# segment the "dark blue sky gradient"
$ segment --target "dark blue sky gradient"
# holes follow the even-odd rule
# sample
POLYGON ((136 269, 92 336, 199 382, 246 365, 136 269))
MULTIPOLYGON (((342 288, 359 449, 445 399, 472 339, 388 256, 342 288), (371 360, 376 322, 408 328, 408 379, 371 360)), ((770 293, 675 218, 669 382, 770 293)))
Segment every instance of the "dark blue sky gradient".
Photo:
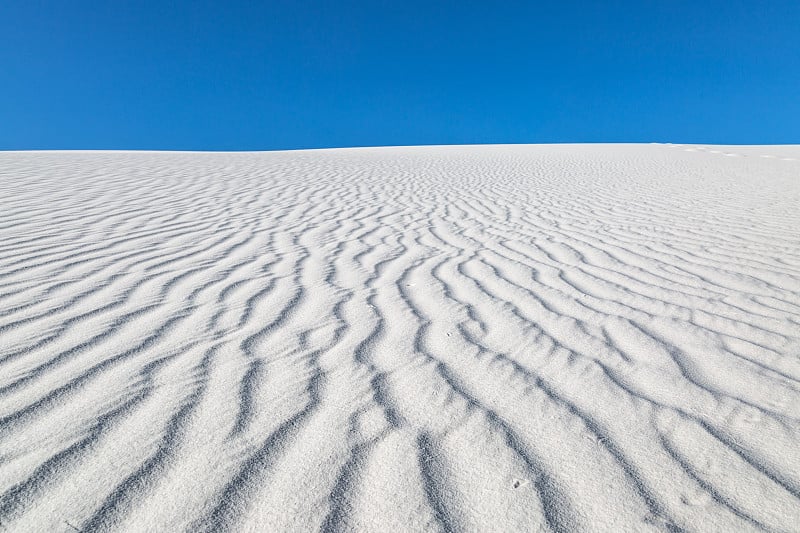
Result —
POLYGON ((481 2, 458 1, 346 2, 289 0, 278 2, 7 0, 0 2, 0 149, 121 149, 256 150, 375 145, 588 142, 800 143, 800 1, 623 1, 481 2))

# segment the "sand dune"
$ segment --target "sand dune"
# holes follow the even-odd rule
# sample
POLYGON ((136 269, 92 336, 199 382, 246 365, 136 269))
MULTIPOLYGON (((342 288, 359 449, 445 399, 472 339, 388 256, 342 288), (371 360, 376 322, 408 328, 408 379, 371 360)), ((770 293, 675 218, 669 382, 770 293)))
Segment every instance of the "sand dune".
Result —
POLYGON ((800 146, 559 145, 383 148, 260 153, 29 152, 0 154, 0 529, 11 531, 800 531, 800 146))

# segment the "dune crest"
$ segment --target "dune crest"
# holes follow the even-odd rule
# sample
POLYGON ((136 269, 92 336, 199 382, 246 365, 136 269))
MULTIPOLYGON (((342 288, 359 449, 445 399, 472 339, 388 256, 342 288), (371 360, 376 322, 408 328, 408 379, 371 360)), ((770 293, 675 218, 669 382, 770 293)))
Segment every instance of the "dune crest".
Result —
POLYGON ((800 148, 791 146, 545 145, 383 148, 254 153, 0 152, 0 529, 23 531, 798 531, 800 509, 800 148))

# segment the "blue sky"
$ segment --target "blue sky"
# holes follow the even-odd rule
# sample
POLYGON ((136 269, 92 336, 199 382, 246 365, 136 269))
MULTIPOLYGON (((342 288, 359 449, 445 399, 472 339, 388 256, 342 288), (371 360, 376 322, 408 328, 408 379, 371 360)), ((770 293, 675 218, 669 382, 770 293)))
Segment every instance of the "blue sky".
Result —
POLYGON ((578 142, 800 143, 800 1, 560 1, 542 2, 398 1, 346 2, 290 0, 270 2, 7 0, 0 2, 0 149, 101 149, 258 150, 379 145, 578 142))

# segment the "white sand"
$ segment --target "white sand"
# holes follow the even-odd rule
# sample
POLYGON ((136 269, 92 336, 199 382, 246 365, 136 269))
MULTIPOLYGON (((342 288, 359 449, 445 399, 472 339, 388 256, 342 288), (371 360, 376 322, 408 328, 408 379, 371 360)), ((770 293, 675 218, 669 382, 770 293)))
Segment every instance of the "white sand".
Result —
POLYGON ((0 529, 11 531, 512 531, 800 531, 800 146, 708 147, 669 145, 561 145, 390 148, 235 154, 183 153, 42 152, 0 154, 0 529))

